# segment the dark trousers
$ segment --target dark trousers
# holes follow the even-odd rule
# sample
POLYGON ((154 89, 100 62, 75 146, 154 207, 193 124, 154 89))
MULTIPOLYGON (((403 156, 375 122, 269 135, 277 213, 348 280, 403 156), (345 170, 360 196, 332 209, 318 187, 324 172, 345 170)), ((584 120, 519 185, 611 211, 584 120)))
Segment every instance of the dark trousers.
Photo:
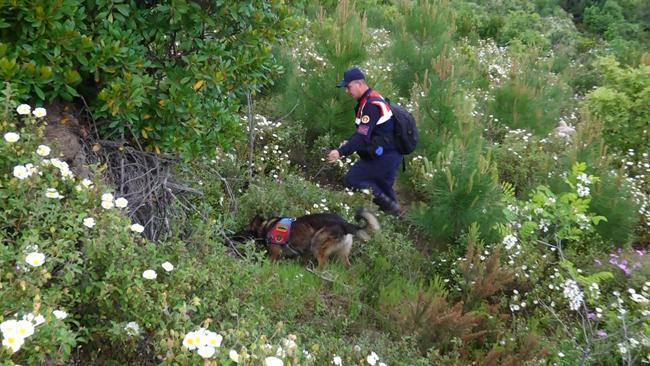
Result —
POLYGON ((393 187, 399 166, 402 160, 402 155, 395 151, 391 151, 386 153, 378 159, 370 160, 358 160, 350 169, 345 178, 345 183, 349 186, 360 189, 370 188, 374 196, 378 196, 384 194, 394 201, 396 201, 396 196, 393 187))

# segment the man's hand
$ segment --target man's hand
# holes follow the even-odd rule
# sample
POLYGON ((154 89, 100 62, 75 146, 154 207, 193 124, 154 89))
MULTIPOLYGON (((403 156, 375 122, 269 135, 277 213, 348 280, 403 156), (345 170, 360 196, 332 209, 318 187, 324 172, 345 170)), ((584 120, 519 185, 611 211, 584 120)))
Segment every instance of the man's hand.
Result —
POLYGON ((327 158, 328 162, 333 163, 335 163, 340 157, 340 152, 339 154, 338 150, 331 150, 328 154, 327 158))

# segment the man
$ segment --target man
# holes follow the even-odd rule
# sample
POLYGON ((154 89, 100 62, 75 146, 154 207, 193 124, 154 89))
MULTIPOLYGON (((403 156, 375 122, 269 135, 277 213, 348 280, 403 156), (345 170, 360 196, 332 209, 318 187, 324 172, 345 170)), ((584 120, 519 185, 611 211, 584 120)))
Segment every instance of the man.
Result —
POLYGON ((355 163, 347 174, 345 180, 347 185, 358 189, 371 188, 374 197, 373 202, 377 204, 381 210, 391 214, 398 215, 400 210, 393 187, 402 156, 395 148, 393 140, 393 132, 394 126, 393 115, 389 104, 381 95, 366 84, 365 77, 361 70, 357 68, 350 68, 344 72, 343 80, 336 85, 339 88, 345 88, 347 94, 358 102, 355 108, 355 118, 356 132, 347 140, 343 141, 338 149, 332 150, 328 153, 328 161, 333 164, 341 157, 357 152, 361 159, 355 163))

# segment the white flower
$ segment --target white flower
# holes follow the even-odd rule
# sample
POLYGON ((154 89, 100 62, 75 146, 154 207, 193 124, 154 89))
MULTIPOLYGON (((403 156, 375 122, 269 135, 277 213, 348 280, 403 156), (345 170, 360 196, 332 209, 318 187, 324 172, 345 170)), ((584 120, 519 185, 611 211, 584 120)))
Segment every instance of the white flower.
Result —
POLYGON ((214 355, 216 351, 214 347, 208 346, 200 346, 197 351, 200 356, 205 359, 206 358, 210 358, 214 355))
POLYGON ((569 300, 569 306, 571 310, 578 311, 583 301, 583 294, 578 285, 574 280, 568 279, 563 284, 564 289, 563 290, 564 297, 569 300))
POLYGON ((632 300, 638 303, 646 304, 650 301, 647 298, 639 294, 635 293, 633 293, 630 297, 632 300))
POLYGON ((265 360, 265 366, 283 366, 284 364, 282 360, 276 357, 272 356, 270 357, 266 357, 265 360))
POLYGON ((506 249, 509 250, 514 246, 515 246, 518 240, 516 236, 514 235, 506 235, 508 236, 504 237, 503 242, 504 244, 506 249))
POLYGON ((161 265, 165 271, 170 272, 174 269, 174 265, 167 261, 163 263, 161 265))
POLYGON ((120 208, 126 208, 128 204, 128 202, 126 198, 120 197, 121 198, 117 198, 114 203, 115 203, 115 207, 120 208))
POLYGON ((3 337, 2 345, 8 348, 13 352, 17 352, 21 347, 24 343, 24 338, 21 337, 16 334, 10 334, 3 337))
POLYGON ((25 179, 31 175, 29 171, 25 166, 21 165, 18 165, 13 168, 13 175, 17 178, 21 180, 25 179))
POLYGON ((335 355, 332 360, 332 364, 336 365, 337 366, 342 366, 342 360, 340 356, 335 355))
POLYGON ((566 355, 562 352, 558 352, 558 356, 561 358, 562 358, 566 355))
POLYGON ((220 347, 223 340, 223 336, 214 332, 207 332, 206 341, 205 343, 209 346, 212 347, 216 348, 220 347))
POLYGON ((150 269, 143 271, 142 277, 146 279, 152 280, 157 278, 157 275, 155 271, 150 269))
POLYGON ((84 178, 81 182, 81 183, 85 188, 89 188, 92 187, 93 183, 92 181, 86 178, 84 178))
POLYGON ((94 218, 90 217, 86 217, 88 218, 84 218, 83 223, 83 225, 89 228, 93 228, 94 227, 96 223, 94 218))
POLYGON ((61 320, 66 318, 68 314, 65 311, 61 310, 55 310, 54 309, 53 314, 57 319, 61 319, 61 320))
POLYGON ((47 114, 45 109, 41 107, 37 107, 39 108, 35 108, 33 112, 32 112, 35 117, 40 118, 47 116, 45 115, 47 114))
POLYGON ((15 334, 20 337, 22 338, 26 338, 34 334, 34 326, 31 321, 23 320, 17 321, 15 334))
POLYGON ((26 263, 34 267, 38 267, 42 265, 44 263, 45 259, 45 255, 42 253, 36 252, 32 252, 27 255, 25 259, 26 263))
POLYGON ((45 321, 44 315, 38 314, 33 320, 35 326, 37 326, 43 324, 45 321))
POLYGON ((20 104, 16 109, 17 113, 20 115, 28 115, 31 111, 31 106, 30 106, 27 104, 20 104))
POLYGON ((13 319, 10 319, 0 323, 0 332, 5 336, 16 333, 17 331, 17 321, 13 319))
POLYGON ((140 332, 140 328, 139 324, 133 321, 127 323, 124 328, 128 336, 135 336, 139 334, 140 332))
POLYGON ((229 352, 229 357, 233 362, 238 363, 239 363, 239 356, 238 352, 233 349, 232 348, 229 352))
POLYGON ((590 192, 590 191, 589 187, 578 184, 577 187, 577 193, 579 197, 584 197, 589 196, 590 192))
POLYGON ((113 201, 102 201, 101 206, 105 209, 110 209, 114 207, 113 201))
POLYGON ((376 365, 376 364, 379 359, 379 358, 375 352, 371 352, 371 354, 367 356, 366 361, 372 366, 376 365))
POLYGON ((53 188, 48 188, 45 194, 45 196, 48 198, 57 199, 61 199, 64 197, 58 193, 60 192, 53 188))
POLYGON ((142 233, 144 231, 144 227, 142 225, 135 223, 130 226, 130 230, 131 230, 137 233, 142 233))
POLYGON ((103 193, 101 199, 103 201, 113 201, 114 199, 114 198, 113 194, 109 193, 103 193))
POLYGON ((49 155, 51 151, 50 147, 49 147, 45 145, 39 145, 36 151, 37 154, 44 157, 49 155))
POLYGON ((9 143, 13 143, 17 142, 20 138, 20 135, 16 133, 12 132, 8 132, 4 134, 4 139, 9 143))
POLYGON ((627 353, 627 349, 623 343, 618 343, 617 345, 620 353, 622 354, 626 354, 627 353))
POLYGON ((185 335, 185 336, 183 340, 183 346, 189 350, 193 350, 200 346, 200 336, 195 332, 190 332, 185 335))

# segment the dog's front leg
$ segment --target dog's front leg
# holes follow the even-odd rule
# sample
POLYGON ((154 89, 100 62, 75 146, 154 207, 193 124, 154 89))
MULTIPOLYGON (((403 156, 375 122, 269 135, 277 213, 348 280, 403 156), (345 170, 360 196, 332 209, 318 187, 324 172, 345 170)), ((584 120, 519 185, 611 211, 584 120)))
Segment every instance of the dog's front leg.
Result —
POLYGON ((282 252, 282 250, 280 246, 272 244, 269 244, 267 247, 269 253, 269 257, 271 262, 274 262, 278 260, 282 252))

